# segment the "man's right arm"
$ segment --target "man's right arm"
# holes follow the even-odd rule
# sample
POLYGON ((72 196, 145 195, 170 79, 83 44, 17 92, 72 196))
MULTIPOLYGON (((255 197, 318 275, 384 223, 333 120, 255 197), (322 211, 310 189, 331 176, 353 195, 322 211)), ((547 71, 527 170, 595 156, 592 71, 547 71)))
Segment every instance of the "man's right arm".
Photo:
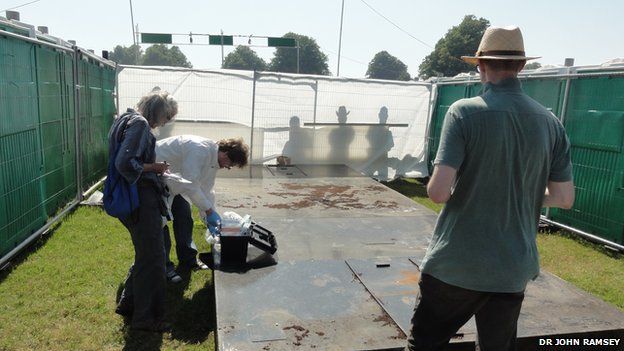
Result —
POLYGON ((455 182, 457 171, 452 167, 444 165, 435 165, 433 173, 427 185, 427 192, 430 199, 435 203, 446 203, 450 198, 452 194, 452 188, 455 182))
POLYGON ((568 209, 572 208, 575 198, 574 186, 573 181, 559 182, 549 181, 546 189, 545 196, 543 202, 543 207, 555 207, 564 209, 568 209))

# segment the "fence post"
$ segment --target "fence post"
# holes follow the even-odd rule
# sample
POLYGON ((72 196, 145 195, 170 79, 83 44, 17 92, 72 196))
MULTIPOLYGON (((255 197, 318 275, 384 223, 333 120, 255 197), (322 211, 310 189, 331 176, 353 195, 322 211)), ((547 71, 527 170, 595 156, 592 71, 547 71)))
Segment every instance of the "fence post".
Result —
POLYGON ((253 75, 252 101, 252 104, 251 109, 252 107, 251 116, 251 124, 250 147, 250 168, 249 166, 250 177, 251 179, 251 175, 253 163, 254 138, 254 133, 255 111, 255 102, 256 88, 257 72, 258 71, 254 70, 253 75))
POLYGON ((318 90, 318 79, 316 79, 314 88, 315 92, 314 99, 313 120, 313 128, 312 149, 313 153, 312 154, 313 163, 316 163, 317 158, 316 141, 316 131, 317 125, 316 127, 317 117, 317 112, 318 90))
POLYGON ((423 149, 424 158, 428 174, 429 172, 429 167, 430 163, 429 156, 430 141, 431 139, 430 135, 431 131, 431 125, 434 120, 434 112, 436 111, 435 107, 437 106, 438 91, 437 86, 433 86, 435 85, 431 83, 430 88, 429 98, 425 131, 425 135, 423 149))
POLYGON ((77 201, 82 201, 82 158, 81 135, 81 125, 80 120, 81 116, 80 109, 81 108, 80 99, 81 94, 80 89, 79 63, 81 59, 78 47, 74 46, 73 74, 74 78, 74 92, 75 128, 75 146, 76 153, 75 157, 76 165, 76 189, 77 193, 76 196, 77 201))

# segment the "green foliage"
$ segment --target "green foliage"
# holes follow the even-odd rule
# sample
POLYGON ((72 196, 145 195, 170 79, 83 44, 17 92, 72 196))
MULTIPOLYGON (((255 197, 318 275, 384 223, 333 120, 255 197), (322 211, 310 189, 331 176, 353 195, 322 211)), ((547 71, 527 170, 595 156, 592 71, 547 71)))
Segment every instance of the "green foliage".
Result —
POLYGON ((531 70, 540 68, 543 66, 538 62, 530 62, 525 65, 524 70, 531 70))
POLYGON ((416 202, 438 213, 442 210, 444 204, 437 204, 430 200, 428 196, 425 183, 415 179, 407 178, 399 178, 389 182, 384 182, 382 183, 392 189, 393 189, 416 202))
POLYGON ((119 64, 136 65, 140 65, 143 53, 141 47, 138 45, 132 45, 128 47, 117 45, 114 49, 110 54, 109 59, 119 64))
POLYGON ((163 44, 155 44, 146 49, 145 53, 142 60, 142 64, 148 66, 171 66, 192 68, 191 64, 177 46, 173 46, 170 48, 163 44))
MULTIPOLYGON (((329 75, 330 73, 327 63, 328 59, 327 55, 322 52, 314 39, 310 37, 290 32, 284 35, 283 38, 292 38, 296 40, 300 48, 299 57, 299 73, 306 74, 329 75)), ((274 56, 269 65, 269 71, 282 72, 297 73, 297 50, 294 48, 277 48, 274 56)))
POLYGON ((540 263, 543 269, 600 298, 624 310, 624 260, 624 256, 605 249, 603 246, 591 243, 577 236, 563 232, 540 232, 537 237, 538 249, 540 256, 540 263))
POLYGON ((474 70, 472 66, 461 60, 460 56, 465 55, 473 55, 478 48, 482 36, 485 30, 490 24, 489 20, 482 18, 477 18, 473 15, 467 15, 458 26, 452 27, 443 38, 438 41, 433 52, 430 53, 423 61, 419 67, 419 76, 424 79, 440 75, 445 76, 454 76, 462 72, 467 72, 474 70))
POLYGON ((241 46, 237 47, 234 51, 228 54, 225 58, 223 63, 222 68, 229 69, 250 70, 263 71, 267 70, 267 65, 265 61, 257 55, 255 51, 246 46, 241 46))
MULTIPOLYGON (((214 300, 211 271, 202 271, 183 273, 184 281, 176 285, 168 284, 167 303, 168 319, 173 323, 173 333, 163 335, 129 330, 122 317, 114 313, 115 300, 135 255, 128 230, 117 220, 105 214, 102 209, 93 207, 81 207, 65 219, 57 229, 13 261, 14 266, 0 272, 0 350, 184 350, 214 350, 214 300)), ((201 253, 209 249, 203 236, 204 226, 197 220, 194 229, 194 239, 201 253)), ((175 247, 170 252, 175 258, 175 247)))
POLYGON ((128 47, 117 45, 110 55, 111 60, 120 64, 155 66, 171 66, 192 68, 191 64, 177 46, 173 46, 170 48, 163 44, 157 44, 148 47, 144 53, 139 45, 132 45, 128 47))
POLYGON ((407 81, 412 79, 407 71, 407 66, 397 58, 385 51, 381 51, 376 54, 368 65, 368 69, 366 73, 367 78, 394 80, 407 81))

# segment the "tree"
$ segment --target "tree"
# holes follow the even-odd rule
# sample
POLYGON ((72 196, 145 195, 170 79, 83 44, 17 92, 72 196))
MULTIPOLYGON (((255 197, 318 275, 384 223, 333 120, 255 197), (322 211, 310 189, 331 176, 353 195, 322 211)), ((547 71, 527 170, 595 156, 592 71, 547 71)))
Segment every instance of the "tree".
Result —
POLYGON ((228 54, 225 58, 223 63, 222 68, 247 70, 266 71, 267 69, 267 65, 265 61, 261 58, 257 56, 256 52, 246 46, 238 46, 234 51, 228 54))
POLYGON ((368 69, 366 73, 367 78, 381 79, 406 81, 410 80, 410 76, 407 70, 407 66, 397 58, 393 56, 386 51, 381 51, 376 54, 368 65, 368 69))
POLYGON ((424 78, 441 75, 446 76, 454 76, 459 73, 474 70, 470 65, 461 60, 460 56, 465 55, 474 55, 479 46, 480 40, 486 28, 490 25, 489 21, 483 18, 478 19, 473 15, 467 15, 458 26, 454 26, 448 31, 444 37, 437 42, 434 51, 429 54, 423 61, 419 67, 419 77, 424 78))
POLYGON ((143 54, 140 45, 132 45, 128 47, 117 45, 114 49, 110 54, 109 59, 119 64, 135 65, 139 65, 143 54))
POLYGON ((152 66, 156 65, 167 66, 174 66, 192 68, 191 64, 177 46, 173 46, 170 48, 163 44, 158 44, 148 47, 144 53, 139 45, 132 45, 128 47, 117 45, 111 53, 109 58, 113 61, 119 64, 138 65, 143 65, 152 66))
POLYGON ((141 61, 142 64, 148 66, 172 66, 192 68, 191 64, 177 46, 173 46, 170 48, 163 44, 155 44, 146 49, 145 53, 141 61))
MULTIPOLYGON (((322 52, 314 39, 303 35, 290 32, 284 35, 283 38, 292 38, 296 40, 300 48, 299 57, 299 73, 325 75, 329 75, 330 73, 327 63, 328 59, 327 55, 322 52)), ((269 65, 269 70, 279 72, 284 72, 297 73, 297 50, 294 48, 277 48, 274 56, 269 65)))
POLYGON ((524 70, 531 70, 540 68, 543 66, 538 62, 532 62, 528 63, 524 66, 524 70))

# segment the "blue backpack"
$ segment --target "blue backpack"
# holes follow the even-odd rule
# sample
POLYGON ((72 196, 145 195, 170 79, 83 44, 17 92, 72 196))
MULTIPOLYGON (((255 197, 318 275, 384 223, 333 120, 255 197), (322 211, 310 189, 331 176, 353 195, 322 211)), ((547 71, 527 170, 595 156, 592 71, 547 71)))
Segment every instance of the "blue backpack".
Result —
POLYGON ((110 216, 118 218, 124 218, 130 215, 139 205, 139 200, 137 186, 136 184, 129 184, 125 178, 120 174, 115 166, 115 160, 121 146, 121 138, 128 122, 129 118, 125 118, 121 123, 118 134, 119 136, 115 141, 114 153, 109 160, 107 177, 104 184, 103 201, 105 210, 110 216))

